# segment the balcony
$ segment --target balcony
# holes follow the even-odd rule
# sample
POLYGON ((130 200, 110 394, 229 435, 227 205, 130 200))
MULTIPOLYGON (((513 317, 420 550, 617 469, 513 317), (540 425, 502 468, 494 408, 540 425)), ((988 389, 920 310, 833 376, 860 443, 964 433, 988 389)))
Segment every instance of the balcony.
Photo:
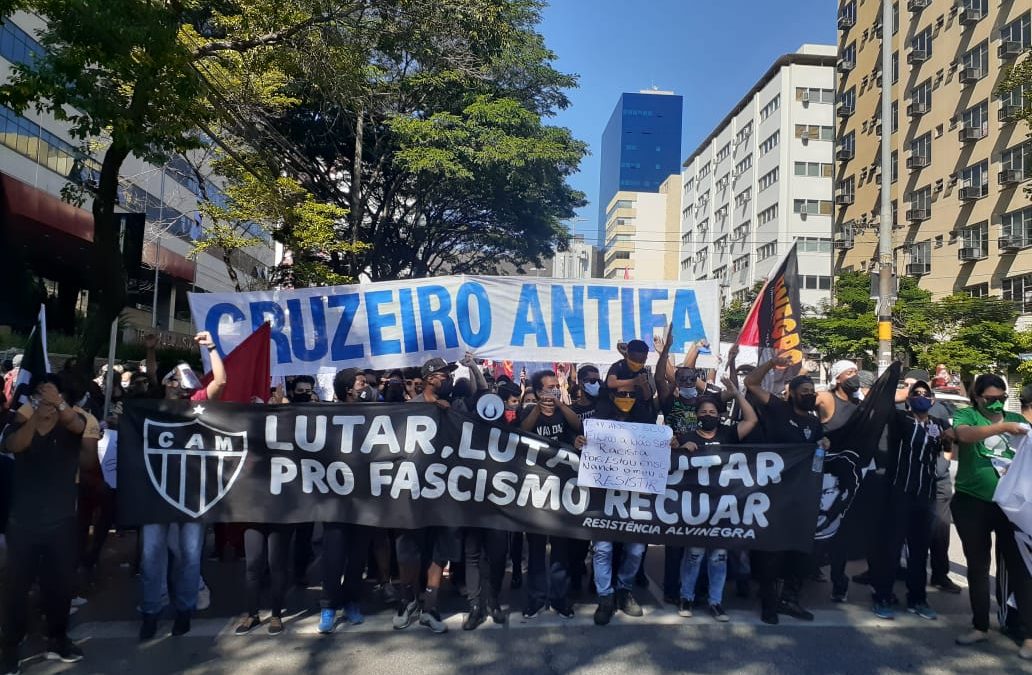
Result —
POLYGON ((927 61, 929 57, 928 51, 924 49, 918 49, 916 48, 911 50, 907 55, 907 64, 918 64, 927 61))
POLYGON ((839 147, 836 151, 836 159, 842 161, 846 161, 851 160, 855 156, 855 152, 853 148, 849 147, 839 147))
POLYGON ((855 67, 855 62, 852 60, 840 59, 837 63, 837 68, 839 72, 843 73, 847 73, 853 71, 855 67))
POLYGON ((1017 251, 1028 246, 1031 243, 1020 236, 1010 235, 1006 235, 998 238, 998 246, 1001 251, 1017 251))
POLYGON ((923 115, 929 112, 930 108, 930 103, 926 101, 913 101, 907 105, 907 114, 911 117, 915 117, 923 115))
POLYGON ((986 185, 979 185, 977 186, 966 186, 961 188, 959 192, 959 199, 962 201, 974 201, 982 198, 986 196, 988 191, 986 185))
POLYGON ((853 115, 855 109, 853 104, 842 103, 837 106, 836 112, 837 116, 843 118, 847 118, 853 115))
POLYGON ((1012 185, 1025 181, 1025 175, 1023 171, 1019 169, 1007 169, 999 172, 998 177, 998 181, 1000 185, 1012 185))
POLYGON ((1002 41, 998 48, 998 57, 1002 59, 1008 59, 1016 57, 1022 53, 1023 47, 1021 42, 1008 40, 1009 41, 1002 41))
POLYGON ((836 195, 835 199, 835 203, 839 205, 850 205, 854 203, 855 197, 853 193, 844 193, 836 195))
POLYGON ((969 262, 983 259, 987 257, 986 253, 983 249, 974 247, 962 247, 958 253, 958 259, 962 262, 969 262))
POLYGON ((974 83, 982 79, 986 74, 984 70, 980 68, 964 67, 959 76, 959 81, 963 84, 969 84, 974 83))
POLYGON ((912 223, 916 223, 926 221, 930 218, 930 210, 926 208, 914 208, 906 211, 906 219, 912 223))
POLYGON ((847 15, 842 15, 838 17, 837 24, 838 28, 842 30, 847 30, 855 26, 856 21, 855 16, 847 15))
POLYGON ((913 276, 922 276, 928 274, 930 271, 930 265, 922 262, 913 262, 907 264, 906 269, 908 275, 913 276))
POLYGON ((930 165, 930 157, 925 155, 915 154, 906 159, 906 168, 913 170, 924 168, 930 165))
POLYGON ((978 127, 965 127, 960 130, 959 135, 959 140, 962 142, 973 142, 985 138, 987 134, 986 128, 978 127))

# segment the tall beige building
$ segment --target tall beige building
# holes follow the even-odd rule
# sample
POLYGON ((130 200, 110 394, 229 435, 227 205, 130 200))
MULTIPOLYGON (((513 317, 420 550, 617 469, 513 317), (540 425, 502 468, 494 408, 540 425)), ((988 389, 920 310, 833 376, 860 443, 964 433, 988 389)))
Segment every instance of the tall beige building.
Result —
POLYGON ((839 71, 837 110, 835 256, 836 271, 868 270, 876 259, 880 206, 880 142, 887 137, 892 145, 891 189, 894 216, 893 241, 897 274, 914 277, 937 298, 954 293, 1000 296, 1016 302, 1023 313, 1032 312, 1032 205, 1025 190, 1032 175, 1032 147, 1025 124, 1013 121, 1013 115, 1032 92, 1017 90, 999 98, 993 93, 1007 65, 1032 56, 1032 3, 1028 0, 905 0, 894 5, 891 30, 892 72, 884 84, 892 88, 892 122, 884 127, 881 120, 881 4, 875 0, 850 0, 839 3, 839 71))
POLYGON ((681 193, 681 174, 670 175, 661 185, 658 193, 626 191, 617 192, 607 206, 606 215, 604 257, 602 261, 602 277, 610 279, 623 279, 647 281, 677 280, 679 276, 679 251, 677 243, 680 235, 681 193))

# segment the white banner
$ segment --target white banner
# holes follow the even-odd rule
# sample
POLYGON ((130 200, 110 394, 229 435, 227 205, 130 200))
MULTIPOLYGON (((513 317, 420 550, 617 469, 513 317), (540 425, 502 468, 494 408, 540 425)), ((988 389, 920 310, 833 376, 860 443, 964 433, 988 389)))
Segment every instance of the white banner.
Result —
POLYGON ((637 282, 618 280, 563 280, 529 277, 452 276, 354 285, 243 293, 192 293, 188 296, 196 329, 211 331, 222 354, 226 354, 267 320, 272 324, 272 375, 316 374, 354 367, 381 369, 421 365, 433 355, 454 361, 470 350, 483 359, 549 362, 586 362, 609 363, 617 360, 616 343, 640 338, 649 343, 672 322, 672 354, 684 353, 693 342, 703 339, 719 344, 719 288, 716 282, 637 282))
POLYGON ((654 494, 665 494, 671 462, 671 450, 672 428, 666 425, 640 424, 590 418, 584 421, 584 431, 587 442, 581 452, 577 481, 580 486, 654 494))

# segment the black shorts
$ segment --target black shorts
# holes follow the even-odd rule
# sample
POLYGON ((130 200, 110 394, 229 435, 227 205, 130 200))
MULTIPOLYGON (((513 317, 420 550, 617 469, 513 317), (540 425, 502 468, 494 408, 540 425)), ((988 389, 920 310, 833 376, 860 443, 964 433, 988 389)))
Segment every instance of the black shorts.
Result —
POLYGON ((462 532, 461 528, 439 526, 415 530, 398 530, 396 534, 396 546, 397 558, 399 565, 421 564, 424 559, 424 554, 428 554, 429 560, 442 566, 451 561, 462 561, 462 532))

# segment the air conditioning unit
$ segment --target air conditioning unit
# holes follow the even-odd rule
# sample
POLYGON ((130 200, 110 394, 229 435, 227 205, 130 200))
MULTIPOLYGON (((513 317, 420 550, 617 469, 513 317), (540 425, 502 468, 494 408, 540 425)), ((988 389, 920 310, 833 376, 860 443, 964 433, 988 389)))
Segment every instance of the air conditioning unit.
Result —
POLYGON ((906 267, 907 274, 911 276, 922 276, 926 274, 930 271, 925 263, 909 263, 906 267))
POLYGON ((837 24, 839 29, 846 30, 855 26, 856 20, 854 16, 846 15, 842 15, 838 17, 837 24))
POLYGON ((910 209, 906 211, 906 217, 909 222, 920 222, 928 220, 930 216, 929 209, 910 209))
POLYGON ((931 4, 931 0, 908 0, 907 7, 908 11, 913 12, 918 12, 926 8, 931 4))
POLYGON ((808 91, 804 91, 800 93, 800 97, 799 100, 804 103, 808 103, 810 99, 809 97, 809 93, 808 91))
POLYGON ((841 205, 849 205, 853 204, 855 199, 854 194, 850 193, 843 193, 836 196, 835 203, 841 205))
POLYGON ((1018 169, 1001 170, 998 175, 998 181, 1000 185, 1007 185, 1019 183, 1023 181, 1025 177, 1023 171, 1018 169))
POLYGON ((846 147, 841 147, 836 150, 836 159, 843 161, 847 161, 852 159, 855 155, 854 149, 846 147))
POLYGON ((923 155, 915 154, 907 158, 906 163, 906 169, 920 169, 929 166, 930 162, 930 157, 923 155))
POLYGON ((847 118, 853 115, 854 111, 854 106, 850 104, 840 104, 837 108, 836 112, 839 117, 847 118))
POLYGON ((927 50, 914 48, 907 55, 907 63, 912 64, 925 62, 928 58, 928 54, 927 50))
POLYGON ((986 192, 983 186, 967 186, 961 188, 959 192, 959 199, 962 201, 971 201, 979 199, 985 196, 986 192))
POLYGON ((1026 243, 1019 236, 1005 236, 998 239, 998 246, 1001 251, 1014 251, 1019 250, 1024 247, 1026 243))
POLYGON ((976 141, 984 138, 987 134, 986 130, 981 127, 963 127, 959 133, 959 138, 961 142, 967 142, 976 141))
POLYGON ((962 12, 960 16, 960 24, 968 26, 978 23, 984 17, 984 13, 981 7, 961 6, 962 12))
POLYGON ((925 101, 913 101, 907 105, 907 112, 908 116, 913 117, 926 114, 930 109, 929 103, 925 101))
POLYGON ((854 244, 854 238, 852 233, 848 233, 844 233, 834 239, 833 245, 835 249, 842 250, 848 250, 852 248, 854 244))
POLYGON ((1023 50, 1022 42, 1008 40, 1001 43, 998 48, 998 57, 1002 59, 1007 59, 1015 57, 1021 54, 1023 50))
POLYGON ((981 259, 985 257, 982 250, 978 248, 964 247, 959 250, 958 257, 960 261, 972 261, 981 259))
POLYGON ((800 140, 804 141, 804 142, 809 140, 810 136, 808 131, 802 131, 799 136, 800 140))
POLYGON ((985 71, 980 68, 965 67, 959 74, 959 81, 962 83, 967 84, 976 82, 985 76, 985 71))
POLYGON ((855 62, 852 60, 840 59, 837 63, 837 68, 839 72, 846 73, 851 72, 855 67, 855 62))
POLYGON ((1016 121, 1017 116, 1021 113, 1022 109, 1021 106, 1009 104, 1004 104, 999 111, 998 120, 1005 123, 1016 121))

